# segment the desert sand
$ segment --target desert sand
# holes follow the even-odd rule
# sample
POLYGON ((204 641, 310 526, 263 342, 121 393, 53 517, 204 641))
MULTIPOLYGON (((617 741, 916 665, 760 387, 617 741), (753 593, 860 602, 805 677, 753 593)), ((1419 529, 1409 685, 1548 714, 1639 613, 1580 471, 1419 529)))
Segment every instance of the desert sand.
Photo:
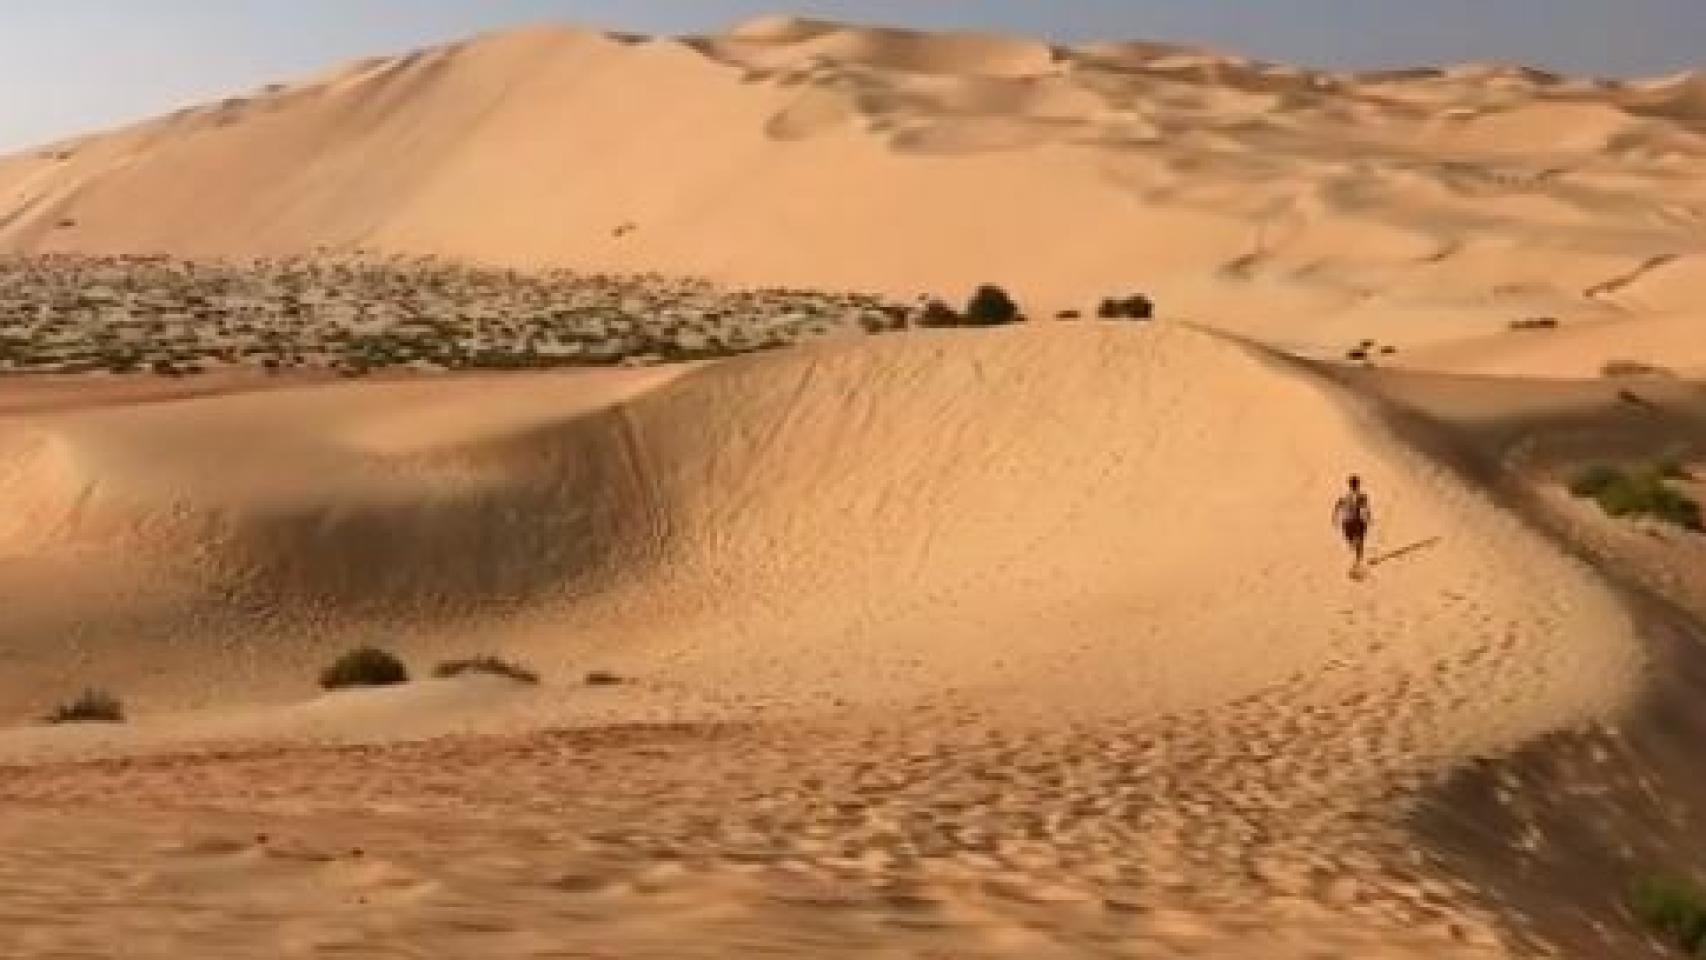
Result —
POLYGON ((0 391, 0 954, 19 957, 1356 957, 1661 957, 1665 948, 1629 916, 1624 893, 1640 877, 1706 868, 1696 747, 1706 728, 1701 535, 1603 516, 1563 490, 1580 464, 1677 452, 1697 470, 1706 412, 1697 292, 1706 292, 1703 80, 1580 81, 1497 64, 1336 76, 1158 44, 1059 47, 1006 37, 926 35, 776 17, 711 37, 664 41, 544 27, 370 63, 0 161, 0 307, 19 332, 0 391), (459 350, 515 345, 566 309, 568 341, 715 335, 728 350, 619 350, 587 368, 494 372, 412 355, 388 375, 352 379, 345 342, 431 320, 459 350), (920 329, 907 310, 987 280, 1012 289, 1033 321, 992 329, 920 329), (359 643, 398 653, 418 679, 383 689, 321 693, 318 670, 359 643), (1351 470, 1369 483, 1377 517, 1368 570, 1355 579, 1327 512, 1351 470), (215 365, 191 377, 80 370, 103 335, 215 365), (41 718, 88 686, 122 696, 128 723, 46 725, 41 718), (540 681, 429 677, 436 662, 486 653, 527 665, 540 681), (1050 320, 1138 290, 1156 296, 1156 323, 1050 320), (301 295, 329 263, 360 272, 371 294, 301 295), (250 345, 303 364, 246 365, 250 345))

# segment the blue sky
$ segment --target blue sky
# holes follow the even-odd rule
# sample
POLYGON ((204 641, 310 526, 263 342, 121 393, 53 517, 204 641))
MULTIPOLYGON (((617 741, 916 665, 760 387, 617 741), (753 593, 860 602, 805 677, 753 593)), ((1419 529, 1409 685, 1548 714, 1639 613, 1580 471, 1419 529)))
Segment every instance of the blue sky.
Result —
POLYGON ((793 4, 736 0, 40 0, 0 0, 0 152, 127 121, 321 69, 344 60, 391 52, 520 23, 561 20, 647 32, 681 33, 709 30, 776 9, 875 23, 1002 30, 1061 38, 1136 38, 1201 42, 1275 60, 1334 67, 1394 66, 1460 60, 1507 60, 1604 75, 1657 74, 1706 65, 1706 0, 862 0, 797 0, 793 4))

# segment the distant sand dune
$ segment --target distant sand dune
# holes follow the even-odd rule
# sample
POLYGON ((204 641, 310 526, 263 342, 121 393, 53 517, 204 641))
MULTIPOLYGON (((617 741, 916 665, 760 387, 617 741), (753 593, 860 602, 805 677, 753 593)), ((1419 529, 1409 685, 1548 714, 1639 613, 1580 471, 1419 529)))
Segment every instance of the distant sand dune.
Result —
POLYGON ((1580 294, 1605 278, 1576 259, 1582 249, 1640 260, 1706 254, 1704 83, 1698 73, 1641 82, 1577 81, 1518 66, 1478 64, 1363 74, 1317 73, 1210 51, 1136 42, 1064 48, 1022 38, 913 32, 781 17, 757 20, 721 35, 667 42, 542 26, 352 66, 308 80, 0 161, 0 250, 159 251, 212 256, 364 247, 515 264, 700 274, 737 283, 819 285, 958 297, 977 282, 1002 281, 1043 315, 1142 288, 1173 312, 1277 342, 1296 342, 1294 322, 1358 331, 1413 345, 1495 334, 1512 317, 1474 307, 1497 297, 1501 273, 1537 273, 1573 296, 1552 311, 1591 320, 1600 306, 1580 294), (1290 252, 1262 247, 1272 208, 1289 208, 1290 252), (1300 287, 1309 312, 1275 316, 1274 285, 1300 287), (1309 207, 1325 189, 1341 201, 1309 207))

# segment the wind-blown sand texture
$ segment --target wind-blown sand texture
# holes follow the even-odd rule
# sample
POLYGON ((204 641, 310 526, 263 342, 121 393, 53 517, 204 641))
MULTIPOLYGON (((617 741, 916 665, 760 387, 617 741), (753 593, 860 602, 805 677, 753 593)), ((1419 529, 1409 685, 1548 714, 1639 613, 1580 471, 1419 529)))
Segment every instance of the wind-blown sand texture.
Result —
MULTIPOLYGON (((542 28, 386 61, 0 162, 0 235, 20 323, 92 336, 118 311, 232 310, 250 299, 270 318, 340 311, 297 281, 340 265, 363 276, 381 332, 436 318, 447 342, 516 344, 526 317, 585 277, 635 331, 680 334, 680 299, 732 339, 774 327, 799 295, 834 316, 784 322, 791 348, 680 364, 322 382, 221 370, 198 380, 36 376, 0 382, 0 839, 0 954, 10 957, 1175 957, 1662 957, 1622 904, 1628 882, 1653 870, 1697 871, 1705 669, 1692 632, 1706 604, 1685 582, 1698 541, 1647 537, 1568 502, 1557 482, 1574 462, 1700 438, 1706 405, 1688 372, 1702 122, 1698 80, 1592 84, 1496 66, 1334 77, 1162 45, 1052 46, 768 19, 717 37, 663 42, 542 28), (896 315, 878 295, 823 298, 770 284, 950 295, 984 279, 1006 282, 1042 311, 1150 289, 1179 323, 1057 323, 819 338, 896 315), (539 671, 537 686, 480 676, 321 696, 314 677, 337 653, 370 642, 399 653, 421 677, 438 661, 495 652, 539 671), (1327 510, 1352 469, 1372 488, 1377 521, 1368 576, 1353 580, 1327 510), (123 696, 129 724, 43 726, 38 718, 91 685, 123 696), (1351 369, 1309 360, 1368 340, 1374 357, 1479 375, 1351 369), (588 272, 508 275, 496 300, 445 292, 500 276, 458 260, 588 272), (725 289, 624 273, 650 270, 769 290, 732 305, 725 289), (1604 363, 1662 359, 1670 376, 1602 378, 1604 363), (1483 375, 1507 371, 1578 375, 1574 384, 1483 375), (101 260, 140 253, 266 261, 101 260), (1510 330, 1543 312, 1563 328, 1510 330)), ((204 336, 192 311, 165 338, 204 336)))

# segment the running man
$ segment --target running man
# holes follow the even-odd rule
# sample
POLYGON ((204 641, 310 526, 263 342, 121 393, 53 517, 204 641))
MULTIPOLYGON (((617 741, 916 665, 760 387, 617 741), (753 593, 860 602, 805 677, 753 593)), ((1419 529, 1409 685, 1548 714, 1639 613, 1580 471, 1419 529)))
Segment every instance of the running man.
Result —
POLYGON ((1363 567, 1367 534, 1372 521, 1372 514, 1368 496, 1362 489, 1360 477, 1354 475, 1348 478, 1348 492, 1336 501, 1333 513, 1333 521, 1341 531, 1352 551, 1354 559, 1350 574, 1353 578, 1360 573, 1363 567))

